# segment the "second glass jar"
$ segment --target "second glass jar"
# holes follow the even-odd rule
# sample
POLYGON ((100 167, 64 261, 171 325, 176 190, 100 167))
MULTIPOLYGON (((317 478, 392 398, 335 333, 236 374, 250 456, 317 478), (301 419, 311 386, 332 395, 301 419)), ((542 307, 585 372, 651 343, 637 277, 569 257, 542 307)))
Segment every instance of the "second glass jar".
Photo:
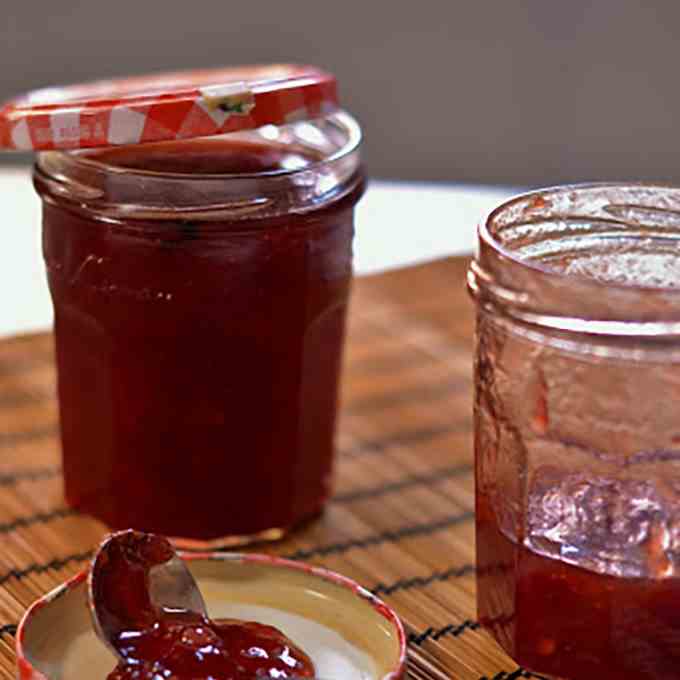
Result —
POLYGON ((680 394, 680 269, 676 247, 680 233, 680 189, 660 186, 600 184, 557 188, 522 196, 498 208, 480 228, 479 253, 469 272, 469 284, 477 303, 475 431, 477 522, 478 616, 520 666, 554 678, 616 680, 677 678, 680 653, 678 648, 680 580, 680 430, 677 413, 680 394))

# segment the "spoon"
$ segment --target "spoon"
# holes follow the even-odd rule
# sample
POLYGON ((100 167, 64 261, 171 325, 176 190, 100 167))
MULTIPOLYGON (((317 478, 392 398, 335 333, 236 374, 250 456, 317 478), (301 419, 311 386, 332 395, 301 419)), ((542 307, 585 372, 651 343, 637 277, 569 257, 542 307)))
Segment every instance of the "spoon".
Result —
POLYGON ((112 533, 102 542, 93 559, 87 582, 88 606, 97 636, 120 660, 124 660, 118 647, 126 634, 133 635, 148 628, 164 616, 184 617, 188 620, 201 620, 207 617, 206 606, 194 579, 184 562, 177 555, 169 541, 161 536, 129 530, 112 533))

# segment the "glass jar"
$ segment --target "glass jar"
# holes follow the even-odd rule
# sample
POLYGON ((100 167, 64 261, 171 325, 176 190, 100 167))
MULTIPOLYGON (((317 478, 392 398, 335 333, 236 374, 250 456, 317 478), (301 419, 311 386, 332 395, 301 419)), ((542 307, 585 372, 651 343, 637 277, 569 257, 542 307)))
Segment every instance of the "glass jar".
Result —
POLYGON ((475 426, 478 594, 478 615, 505 650, 525 668, 557 678, 613 680, 677 678, 680 655, 680 385, 680 189, 662 186, 597 184, 548 189, 516 198, 496 209, 479 229, 479 252, 469 270, 468 284, 477 304, 475 426))
POLYGON ((353 211, 366 183, 360 161, 360 128, 349 115, 337 112, 322 119, 207 138, 68 152, 42 152, 38 157, 33 178, 43 201, 43 246, 54 310, 59 402, 65 488, 68 503, 115 528, 131 527, 173 536, 185 547, 223 546, 279 537, 294 526, 320 512, 329 494, 339 376, 352 268, 353 211))

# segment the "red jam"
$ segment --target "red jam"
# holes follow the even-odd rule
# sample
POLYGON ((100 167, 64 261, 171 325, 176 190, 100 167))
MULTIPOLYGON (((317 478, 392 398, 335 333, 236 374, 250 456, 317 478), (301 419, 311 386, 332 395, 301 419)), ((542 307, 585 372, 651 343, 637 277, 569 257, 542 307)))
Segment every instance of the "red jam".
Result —
POLYGON ((205 620, 197 623, 163 622, 121 647, 129 663, 120 663, 108 676, 108 680, 157 680, 162 677, 177 680, 253 680, 257 678, 297 678, 314 677, 314 669, 311 660, 276 628, 256 623, 205 620))
POLYGON ((102 606, 98 607, 100 620, 105 628, 114 632, 114 645, 124 660, 108 675, 108 680, 158 680, 165 677, 174 680, 250 680, 261 677, 267 678, 314 677, 315 669, 309 657, 276 628, 258 623, 232 620, 211 620, 192 613, 181 611, 170 614, 161 611, 151 602, 149 594, 149 570, 155 565, 167 561, 174 553, 167 543, 167 550, 149 549, 143 535, 131 532, 126 534, 122 544, 108 550, 109 561, 98 570, 98 590, 92 594, 102 606))
MULTIPOLYGON (((329 494, 339 374, 351 275, 353 208, 364 186, 359 172, 350 190, 310 211, 214 220, 179 213, 171 219, 105 219, 51 193, 39 169, 35 183, 45 199, 43 245, 54 309, 65 492, 69 504, 117 528, 131 527, 177 537, 208 540, 229 536, 252 536, 289 527, 320 512, 329 494)), ((224 173, 259 173, 300 167, 315 159, 274 143, 237 141, 221 138, 89 152, 87 156, 119 168, 179 173, 224 173)), ((111 189, 110 202, 122 199, 111 189)), ((86 184, 87 166, 79 168, 86 184)))
POLYGON ((482 498, 478 506, 477 533, 478 569, 478 607, 480 617, 511 656, 524 667, 560 677, 605 680, 676 680, 680 675, 680 581, 676 578, 630 578, 596 573, 534 552, 511 541, 501 532, 482 498))

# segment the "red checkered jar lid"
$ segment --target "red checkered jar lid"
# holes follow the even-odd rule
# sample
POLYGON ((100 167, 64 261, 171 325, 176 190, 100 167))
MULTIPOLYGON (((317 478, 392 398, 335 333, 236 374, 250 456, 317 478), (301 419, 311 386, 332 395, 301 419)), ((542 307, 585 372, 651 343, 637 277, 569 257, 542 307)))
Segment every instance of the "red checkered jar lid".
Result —
POLYGON ((30 92, 7 102, 0 107, 0 149, 25 150, 77 149, 209 136, 271 124, 277 125, 320 117, 338 110, 336 82, 333 76, 315 67, 294 65, 266 65, 168 73, 102 81, 63 87, 46 88, 30 92))

